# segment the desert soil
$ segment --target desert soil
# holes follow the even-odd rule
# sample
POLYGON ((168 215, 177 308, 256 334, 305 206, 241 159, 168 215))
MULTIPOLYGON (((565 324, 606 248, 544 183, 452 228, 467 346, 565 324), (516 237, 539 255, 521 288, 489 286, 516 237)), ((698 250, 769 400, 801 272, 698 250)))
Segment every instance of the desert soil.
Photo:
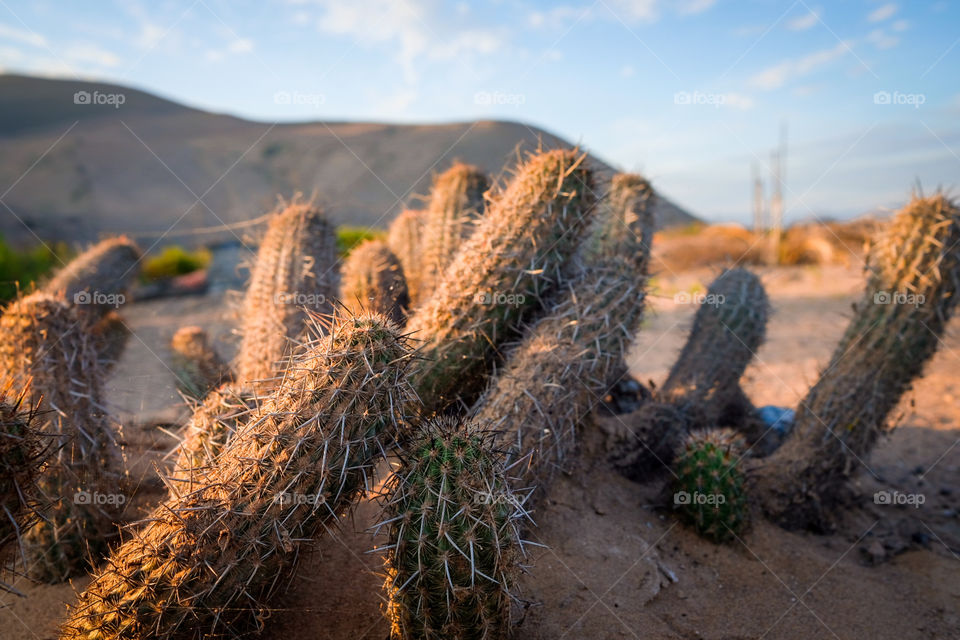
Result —
MULTIPOLYGON (((856 639, 958 638, 960 625, 960 426, 960 336, 953 322, 935 359, 899 407, 899 427, 879 444, 856 483, 860 495, 832 536, 786 532, 764 521, 758 512, 740 541, 720 547, 700 539, 657 505, 665 477, 640 485, 611 472, 604 458, 609 435, 623 418, 604 416, 586 426, 582 456, 568 475, 558 476, 536 508, 529 539, 546 547, 531 546, 517 606, 517 638, 557 640, 561 638, 856 639), (923 494, 926 502, 919 508, 874 505, 873 493, 880 490, 923 494)), ((135 334, 111 383, 113 409, 122 422, 132 475, 144 478, 126 513, 131 520, 145 513, 161 494, 155 471, 186 411, 173 388, 165 344, 177 327, 193 322, 209 329, 228 355, 235 344, 227 305, 218 297, 158 301, 133 305, 124 311, 135 334)), ((342 524, 339 535, 325 538, 306 552, 288 591, 275 602, 262 637, 271 640, 318 638, 353 640, 387 638, 388 626, 380 612, 381 557, 371 551, 379 542, 367 530, 377 519, 378 507, 368 499, 342 524)), ((754 403, 794 406, 814 380, 842 332, 863 282, 856 267, 795 267, 760 271, 774 305, 766 342, 743 380, 754 403)), ((628 363, 638 380, 661 383, 685 339, 695 307, 674 302, 676 292, 703 290, 716 271, 659 275, 648 315, 628 363)), ((26 598, 0 594, 0 640, 53 638, 65 606, 87 579, 56 586, 16 583, 26 598)))

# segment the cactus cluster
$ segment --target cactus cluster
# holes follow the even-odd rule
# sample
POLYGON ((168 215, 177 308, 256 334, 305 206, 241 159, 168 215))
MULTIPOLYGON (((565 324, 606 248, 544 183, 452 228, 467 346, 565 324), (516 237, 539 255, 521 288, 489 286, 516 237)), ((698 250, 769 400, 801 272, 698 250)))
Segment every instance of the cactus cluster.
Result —
POLYGON ((496 359, 499 345, 515 337, 521 320, 541 305, 542 297, 560 284, 563 269, 578 245, 595 203, 592 172, 584 166, 585 155, 576 151, 556 150, 534 155, 521 165, 507 187, 488 205, 487 212, 470 238, 463 244, 433 293, 410 317, 407 328, 412 335, 423 341, 421 360, 413 373, 412 382, 428 412, 460 403, 469 406, 483 390, 488 370, 496 359))
POLYGON ((425 423, 401 454, 401 467, 392 477, 386 502, 384 526, 389 526, 390 542, 386 568, 387 614, 394 640, 441 638, 460 640, 505 638, 509 629, 511 593, 518 575, 521 545, 517 523, 523 515, 522 498, 512 492, 504 475, 502 456, 495 448, 496 435, 473 424, 457 419, 438 418, 425 423))
POLYGON ((744 484, 744 474, 740 466, 744 445, 742 436, 730 429, 722 428, 703 431, 694 431, 688 435, 676 455, 675 470, 676 477, 673 483, 673 505, 683 519, 701 535, 717 542, 725 542, 736 538, 748 523, 749 515, 744 484))
POLYGON ((418 307, 431 292, 422 287, 423 275, 423 266, 422 253, 423 235, 427 211, 408 209, 401 212, 390 224, 388 230, 387 243, 389 248, 399 261, 403 270, 411 308, 418 307))
POLYGON ((400 327, 406 323, 406 313, 409 307, 409 298, 405 276, 401 264, 385 242, 378 240, 370 240, 354 248, 341 267, 341 280, 340 299, 349 312, 356 314, 370 312, 379 313, 389 318, 400 327))
POLYGON ((739 425, 752 425, 752 406, 740 387, 740 379, 764 339, 770 303, 759 278, 745 268, 734 268, 721 273, 709 287, 700 304, 688 339, 662 387, 656 392, 653 400, 623 419, 631 426, 633 434, 613 455, 614 464, 628 477, 641 478, 668 465, 684 437, 693 430, 739 425))
POLYGON ((861 466, 863 459, 887 427, 887 418, 936 350, 960 295, 960 209, 942 194, 914 198, 893 220, 873 243, 868 254, 866 290, 827 367, 799 405, 793 434, 758 470, 756 491, 768 515, 787 528, 830 529, 845 481, 861 466))
POLYGON ((237 379, 244 382, 261 381, 274 381, 279 374, 278 365, 289 353, 290 343, 304 333, 307 311, 330 314, 337 289, 337 253, 335 229, 320 209, 309 203, 295 201, 284 206, 271 217, 251 270, 250 279, 242 305, 241 332, 242 338, 235 366, 237 379))
POLYGON ((227 364, 219 355, 210 343, 206 330, 196 326, 186 326, 177 330, 171 339, 170 346, 172 356, 171 367, 175 375, 177 387, 185 396, 201 401, 210 391, 229 381, 232 375, 227 364))
POLYGON ((199 475, 192 491, 167 499, 110 557, 72 607, 61 630, 61 638, 112 640, 142 638, 214 637, 255 632, 261 627, 265 603, 297 558, 300 542, 320 533, 353 504, 368 485, 373 464, 396 433, 399 409, 410 401, 411 391, 406 377, 412 351, 396 326, 378 315, 343 318, 332 325, 329 336, 317 337, 292 358, 288 374, 264 402, 257 416, 244 421, 212 467, 199 475))

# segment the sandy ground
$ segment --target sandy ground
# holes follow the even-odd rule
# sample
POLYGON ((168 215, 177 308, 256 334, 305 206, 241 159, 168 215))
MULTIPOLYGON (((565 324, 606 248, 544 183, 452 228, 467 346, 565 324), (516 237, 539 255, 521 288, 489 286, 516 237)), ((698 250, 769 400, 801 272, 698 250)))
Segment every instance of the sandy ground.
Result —
MULTIPOLYGON (((516 637, 528 640, 569 638, 850 639, 958 638, 960 626, 960 434, 959 324, 953 323, 927 373, 901 405, 901 425, 876 448, 857 484, 861 499, 844 516, 839 531, 829 536, 789 533, 765 522, 758 513, 740 542, 720 547, 702 540, 657 507, 662 481, 634 484, 611 471, 605 461, 606 433, 617 427, 617 417, 599 418, 585 430, 583 454, 572 473, 557 478, 533 514, 538 525, 528 536, 547 548, 530 547, 529 571, 522 577, 516 637), (922 493, 927 500, 921 508, 874 505, 873 493, 880 489, 922 493)), ((135 334, 112 382, 112 404, 126 426, 124 434, 133 475, 145 478, 126 515, 133 519, 157 499, 155 465, 174 440, 155 423, 177 424, 185 412, 164 366, 166 341, 181 324, 198 323, 210 329, 227 354, 232 348, 229 313, 221 300, 194 298, 132 305, 125 314, 135 334)), ((262 637, 272 640, 310 638, 384 640, 389 629, 380 612, 380 557, 369 552, 377 543, 366 530, 377 518, 377 506, 367 500, 342 524, 339 536, 325 538, 306 552, 288 591, 277 600, 262 637)), ((744 387, 756 404, 796 405, 831 353, 863 283, 856 268, 829 267, 760 271, 774 304, 766 342, 744 378, 744 387)), ((657 277, 650 310, 630 359, 631 372, 640 380, 662 382, 686 336, 696 307, 674 302, 677 292, 703 290, 714 272, 704 271, 657 277)), ((72 585, 46 586, 17 583, 27 598, 0 595, 0 640, 55 637, 56 624, 72 594, 87 581, 75 580, 72 585)))

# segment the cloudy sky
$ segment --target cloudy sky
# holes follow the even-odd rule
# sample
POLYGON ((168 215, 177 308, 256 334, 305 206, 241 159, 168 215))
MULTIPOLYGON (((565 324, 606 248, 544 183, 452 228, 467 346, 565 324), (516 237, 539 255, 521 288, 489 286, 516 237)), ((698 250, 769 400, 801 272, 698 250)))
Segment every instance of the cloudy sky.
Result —
POLYGON ((712 220, 749 220, 751 165, 766 173, 781 122, 787 122, 790 154, 787 170, 787 219, 849 215, 897 206, 918 183, 927 191, 960 185, 960 2, 853 0, 838 2, 759 0, 615 0, 443 2, 439 0, 96 1, 0 0, 0 70, 58 77, 100 78, 134 86, 198 107, 269 122, 307 119, 427 122, 488 118, 522 120, 566 137, 623 169, 643 171, 667 195, 697 214, 712 220))

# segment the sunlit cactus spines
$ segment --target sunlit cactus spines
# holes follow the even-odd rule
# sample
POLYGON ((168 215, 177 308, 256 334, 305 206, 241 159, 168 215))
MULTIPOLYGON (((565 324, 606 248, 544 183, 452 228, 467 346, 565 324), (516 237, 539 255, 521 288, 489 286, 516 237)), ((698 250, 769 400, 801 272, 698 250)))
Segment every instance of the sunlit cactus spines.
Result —
POLYGON ((694 431, 686 437, 676 456, 672 498, 673 506, 687 523, 703 536, 716 542, 724 542, 735 539, 749 522, 749 511, 744 484, 744 473, 741 467, 741 460, 745 446, 742 436, 730 429, 723 428, 703 431, 694 431))
POLYGON ((354 248, 341 267, 340 301, 351 313, 376 312, 384 315, 400 326, 405 324, 407 311, 409 307, 409 297, 404 273, 400 262, 384 241, 370 240, 354 248))
POLYGON ((510 620, 511 594, 518 576, 522 547, 517 524, 524 515, 521 495, 511 492, 504 474, 502 454, 496 450, 496 434, 457 419, 437 418, 425 424, 402 451, 400 465, 387 490, 384 524, 389 530, 386 565, 387 612, 393 640, 418 640, 432 638, 492 640, 507 638, 510 620))
POLYGON ((327 334, 306 344, 293 356, 286 376, 252 416, 243 421, 212 467, 194 478, 191 490, 172 496, 154 510, 111 555, 68 612, 61 639, 115 639, 223 637, 258 633, 271 596, 285 583, 303 541, 321 535, 371 487, 373 467, 397 435, 400 408, 413 400, 406 373, 413 354, 408 342, 397 327, 380 315, 336 318, 326 329, 327 334))
POLYGON ((498 346, 517 337, 522 320, 541 305, 542 297, 561 283, 563 270, 579 243, 596 202, 592 173, 584 166, 585 155, 577 151, 555 150, 533 154, 516 170, 516 174, 491 203, 474 233, 465 241, 429 299, 412 313, 406 329, 422 342, 421 358, 412 380, 428 412, 457 404, 470 405, 482 391, 498 351, 498 346))
POLYGON ((449 169, 440 174, 434 179, 425 215, 422 243, 422 289, 430 292, 442 277, 463 241, 471 235, 485 208, 484 195, 490 185, 486 175, 474 166, 458 162, 449 169))
POLYGON ((793 435, 758 469, 756 492, 770 518, 789 528, 832 529, 847 479, 859 471, 878 437, 889 427, 888 417, 937 349, 946 326, 955 309, 960 288, 960 212, 954 202, 940 194, 929 197, 914 197, 871 244, 866 265, 867 287, 848 326, 823 373, 798 406, 793 435))
POLYGON ((390 249, 400 262, 404 273, 411 307, 415 307, 422 303, 432 292, 424 289, 422 284, 424 276, 423 235, 427 214, 425 210, 405 209, 389 224, 387 242, 390 249))
POLYGON ((200 327, 188 325, 177 330, 171 339, 170 346, 172 356, 171 361, 171 368, 175 376, 177 388, 186 396, 200 401, 213 389, 230 380, 232 376, 229 366, 220 356, 211 344, 207 332, 200 327))
POLYGON ((577 430, 586 416, 600 402, 623 369, 622 362, 643 314, 650 245, 653 236, 652 189, 640 176, 627 174, 615 176, 606 198, 600 203, 592 228, 574 262, 569 282, 552 298, 555 305, 528 329, 519 345, 510 352, 498 375, 478 404, 477 418, 502 432, 502 445, 509 450, 511 462, 529 456, 517 471, 526 486, 544 487, 553 472, 566 467, 577 443, 577 430))
POLYGON ((104 240, 94 245, 77 256, 55 274, 43 287, 44 292, 86 309, 105 312, 125 302, 125 292, 139 272, 138 265, 142 256, 140 249, 131 239, 122 236, 104 240))
POLYGON ((240 330, 242 337, 235 365, 237 379, 244 382, 274 380, 279 375, 278 364, 289 354, 291 342, 304 333, 307 311, 325 314, 331 313, 337 290, 337 252, 335 228, 320 208, 310 203, 297 200, 285 205, 271 217, 251 269, 249 284, 242 302, 240 330))

